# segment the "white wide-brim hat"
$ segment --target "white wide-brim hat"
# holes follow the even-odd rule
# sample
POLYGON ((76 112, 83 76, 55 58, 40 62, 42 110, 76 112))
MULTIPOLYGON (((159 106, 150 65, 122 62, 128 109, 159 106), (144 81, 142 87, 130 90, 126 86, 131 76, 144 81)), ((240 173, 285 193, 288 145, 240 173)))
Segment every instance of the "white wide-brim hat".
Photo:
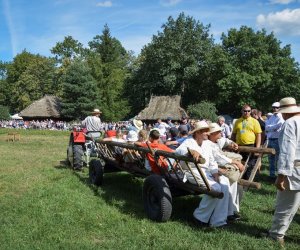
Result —
POLYGON ((300 107, 296 104, 296 100, 292 97, 287 97, 280 100, 280 108, 278 112, 281 113, 300 113, 300 107))
POLYGON ((94 109, 92 112, 92 114, 101 114, 102 112, 98 109, 94 109))
POLYGON ((207 122, 203 121, 198 121, 200 122, 196 122, 194 128, 190 133, 191 134, 195 133, 195 132, 200 130, 209 129, 209 126, 207 122))
POLYGON ((209 126, 209 130, 210 128, 209 133, 219 132, 223 130, 222 129, 217 123, 211 123, 209 126))
POLYGON ((130 130, 127 135, 126 138, 126 140, 130 142, 134 142, 138 141, 138 136, 137 132, 133 131, 135 130, 130 130))
POLYGON ((133 119, 133 124, 138 130, 142 130, 143 128, 143 122, 141 120, 133 119))

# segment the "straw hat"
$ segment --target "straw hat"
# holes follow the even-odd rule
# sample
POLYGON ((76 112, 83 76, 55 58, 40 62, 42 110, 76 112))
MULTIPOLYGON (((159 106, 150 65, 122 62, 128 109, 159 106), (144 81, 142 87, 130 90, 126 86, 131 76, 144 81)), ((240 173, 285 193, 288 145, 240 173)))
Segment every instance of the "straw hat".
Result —
POLYGON ((92 114, 101 114, 102 112, 98 109, 94 109, 92 112, 92 114))
POLYGON ((205 129, 208 129, 209 127, 208 123, 204 121, 198 121, 200 122, 196 122, 194 128, 190 133, 191 134, 195 133, 197 131, 205 129))
POLYGON ((133 119, 133 124, 138 130, 142 130, 143 128, 143 122, 141 120, 133 119))
POLYGON ((300 113, 300 107, 296 104, 296 100, 294 98, 290 97, 287 97, 280 100, 280 108, 278 112, 281 113, 300 113))
POLYGON ((216 123, 211 123, 209 127, 210 131, 209 132, 211 133, 218 132, 222 131, 222 128, 216 123))

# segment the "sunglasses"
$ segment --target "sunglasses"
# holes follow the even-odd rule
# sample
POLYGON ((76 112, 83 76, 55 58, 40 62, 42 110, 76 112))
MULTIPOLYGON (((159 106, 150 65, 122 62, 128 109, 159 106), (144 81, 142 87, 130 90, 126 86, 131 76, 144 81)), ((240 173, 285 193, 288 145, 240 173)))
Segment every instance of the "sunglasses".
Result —
POLYGON ((251 112, 251 110, 244 110, 242 111, 246 113, 247 112, 251 112))
POLYGON ((271 107, 274 109, 279 109, 279 107, 271 107))

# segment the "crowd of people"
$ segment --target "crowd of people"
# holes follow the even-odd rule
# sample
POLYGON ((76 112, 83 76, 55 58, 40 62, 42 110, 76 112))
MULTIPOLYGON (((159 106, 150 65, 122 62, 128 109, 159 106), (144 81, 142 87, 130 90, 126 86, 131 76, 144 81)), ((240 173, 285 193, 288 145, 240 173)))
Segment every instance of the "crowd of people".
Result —
MULTIPOLYGON (((227 226, 229 222, 240 220, 240 204, 243 194, 243 189, 236 181, 241 178, 248 180, 257 159, 257 154, 235 153, 240 146, 245 146, 258 148, 265 146, 276 149, 276 154, 269 157, 270 175, 278 190, 272 224, 270 230, 262 235, 283 244, 285 234, 292 220, 300 205, 300 126, 300 107, 298 107, 294 98, 288 97, 272 104, 272 112, 264 119, 259 111, 246 104, 242 106, 240 118, 234 121, 232 128, 225 123, 224 117, 220 116, 216 123, 204 120, 189 122, 186 116, 177 124, 173 123, 171 118, 164 121, 160 119, 152 126, 145 126, 142 121, 136 119, 126 124, 127 132, 120 130, 107 130, 105 140, 134 143, 139 146, 150 147, 176 153, 182 155, 191 155, 197 162, 201 156, 206 162, 200 165, 213 190, 224 193, 224 197, 220 199, 213 198, 207 195, 203 197, 193 214, 196 223, 201 226, 220 227, 227 226), (229 148, 235 152, 224 152, 224 148, 229 148), (147 140, 149 144, 145 144, 147 140)), ((152 155, 147 153, 146 158, 148 169, 154 173, 160 174, 152 155)), ((100 111, 92 115, 97 117, 98 129, 101 129, 100 111)), ((188 179, 191 183, 200 172, 195 171, 188 179)), ((87 127, 89 117, 84 122, 87 127)))
POLYGON ((58 130, 68 130, 71 128, 71 124, 64 121, 56 121, 49 119, 45 119, 47 120, 34 120, 30 121, 16 120, 0 120, 0 128, 5 128, 24 129, 39 129, 58 130))

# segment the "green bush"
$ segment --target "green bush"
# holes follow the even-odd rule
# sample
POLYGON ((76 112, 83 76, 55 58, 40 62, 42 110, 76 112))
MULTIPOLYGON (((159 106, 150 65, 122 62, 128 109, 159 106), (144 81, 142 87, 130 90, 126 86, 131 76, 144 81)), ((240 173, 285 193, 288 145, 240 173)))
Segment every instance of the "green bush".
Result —
POLYGON ((217 119, 217 110, 214 103, 213 103, 206 101, 202 101, 202 102, 195 104, 189 105, 187 108, 187 110, 191 118, 198 119, 204 119, 209 120, 215 122, 217 119))
POLYGON ((8 120, 10 119, 9 110, 7 106, 0 105, 0 120, 8 120))

